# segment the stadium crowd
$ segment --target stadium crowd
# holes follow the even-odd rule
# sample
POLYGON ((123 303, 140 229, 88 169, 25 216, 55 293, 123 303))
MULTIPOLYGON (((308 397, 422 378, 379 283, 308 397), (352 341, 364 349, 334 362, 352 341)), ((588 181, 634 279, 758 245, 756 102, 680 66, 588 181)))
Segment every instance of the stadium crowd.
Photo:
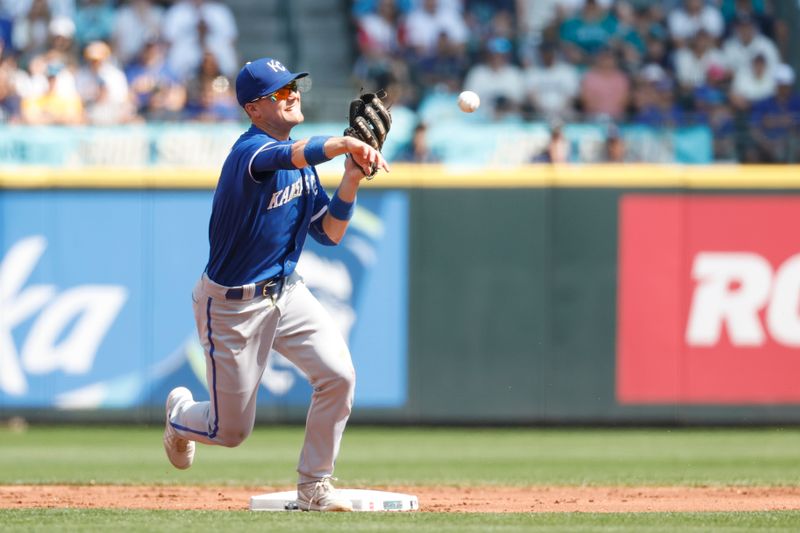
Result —
POLYGON ((0 0, 0 119, 6 123, 75 125, 80 124, 108 125, 152 121, 177 120, 215 121, 243 119, 231 83, 239 67, 236 45, 237 25, 230 8, 223 3, 211 0, 180 0, 162 5, 152 0, 0 0))
MULTIPOLYGON (((418 111, 434 96, 469 89, 482 96, 482 111, 492 121, 544 121, 552 125, 553 145, 544 158, 559 158, 562 123, 609 123, 609 147, 621 142, 618 126, 635 123, 659 128, 706 125, 713 132, 715 160, 753 162, 800 162, 800 102, 794 70, 789 66, 791 30, 774 12, 774 0, 352 0, 352 18, 357 31, 357 56, 353 69, 354 86, 366 89, 388 88, 393 102, 418 111)), ((231 84, 238 68, 237 23, 228 5, 217 0, 0 0, 0 122, 28 124, 123 124, 150 121, 207 121, 244 120, 231 84)), ((425 147, 425 125, 416 130, 406 157, 428 161, 436 159, 425 147)))
POLYGON ((776 16, 770 0, 424 0, 355 0, 352 13, 358 30, 357 46, 360 54, 353 71, 358 84, 368 88, 389 87, 393 99, 416 110, 436 92, 456 93, 464 89, 477 92, 491 121, 545 120, 553 124, 553 146, 546 157, 559 157, 560 124, 567 122, 600 122, 610 124, 610 153, 618 152, 617 124, 639 124, 660 127, 707 125, 714 135, 714 159, 750 162, 800 162, 800 96, 796 90, 795 73, 788 63, 790 28, 776 16))

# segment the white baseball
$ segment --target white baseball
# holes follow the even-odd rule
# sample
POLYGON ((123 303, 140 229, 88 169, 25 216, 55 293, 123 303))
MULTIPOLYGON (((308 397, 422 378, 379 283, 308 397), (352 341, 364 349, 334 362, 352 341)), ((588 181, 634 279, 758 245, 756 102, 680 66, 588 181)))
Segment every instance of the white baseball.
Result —
POLYGON ((471 91, 464 91, 459 94, 458 99, 458 106, 463 112, 470 113, 474 112, 480 105, 480 98, 475 92, 471 91))

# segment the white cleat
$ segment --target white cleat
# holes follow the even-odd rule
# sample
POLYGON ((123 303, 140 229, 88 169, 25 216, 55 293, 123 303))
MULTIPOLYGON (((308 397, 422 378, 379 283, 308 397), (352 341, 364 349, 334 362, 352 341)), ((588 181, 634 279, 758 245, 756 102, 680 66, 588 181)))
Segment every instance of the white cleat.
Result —
POLYGON ((352 501, 339 497, 331 482, 332 478, 328 476, 316 481, 305 483, 301 483, 297 485, 297 502, 300 509, 306 511, 337 512, 346 512, 353 511, 352 501))
POLYGON ((190 391, 184 387, 179 387, 172 390, 168 396, 166 402, 166 421, 163 439, 164 447, 168 458, 172 465, 179 469, 188 469, 192 464, 195 452, 195 442, 180 437, 174 428, 171 426, 170 421, 173 410, 179 405, 187 401, 192 401, 193 397, 190 391))

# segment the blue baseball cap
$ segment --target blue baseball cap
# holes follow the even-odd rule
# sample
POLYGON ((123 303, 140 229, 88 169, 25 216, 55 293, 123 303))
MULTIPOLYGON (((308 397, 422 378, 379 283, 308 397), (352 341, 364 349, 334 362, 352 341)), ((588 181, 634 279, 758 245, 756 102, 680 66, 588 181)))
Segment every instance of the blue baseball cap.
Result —
POLYGON ((489 52, 499 54, 507 54, 511 52, 513 48, 511 41, 505 38, 499 37, 495 37, 488 41, 487 46, 489 52))
POLYGON ((243 66, 236 78, 236 92, 238 103, 243 107, 249 102, 255 99, 272 93, 296 79, 308 76, 308 72, 291 73, 279 60, 270 58, 261 58, 254 61, 248 62, 243 66))

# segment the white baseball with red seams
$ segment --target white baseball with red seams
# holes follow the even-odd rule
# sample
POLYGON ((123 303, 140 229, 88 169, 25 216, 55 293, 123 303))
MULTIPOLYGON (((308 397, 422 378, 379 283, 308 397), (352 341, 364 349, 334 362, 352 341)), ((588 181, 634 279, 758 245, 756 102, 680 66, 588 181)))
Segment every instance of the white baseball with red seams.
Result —
POLYGON ((458 105, 460 109, 464 112, 469 113, 474 112, 480 105, 480 98, 475 92, 471 91, 464 91, 459 94, 458 99, 458 105))

